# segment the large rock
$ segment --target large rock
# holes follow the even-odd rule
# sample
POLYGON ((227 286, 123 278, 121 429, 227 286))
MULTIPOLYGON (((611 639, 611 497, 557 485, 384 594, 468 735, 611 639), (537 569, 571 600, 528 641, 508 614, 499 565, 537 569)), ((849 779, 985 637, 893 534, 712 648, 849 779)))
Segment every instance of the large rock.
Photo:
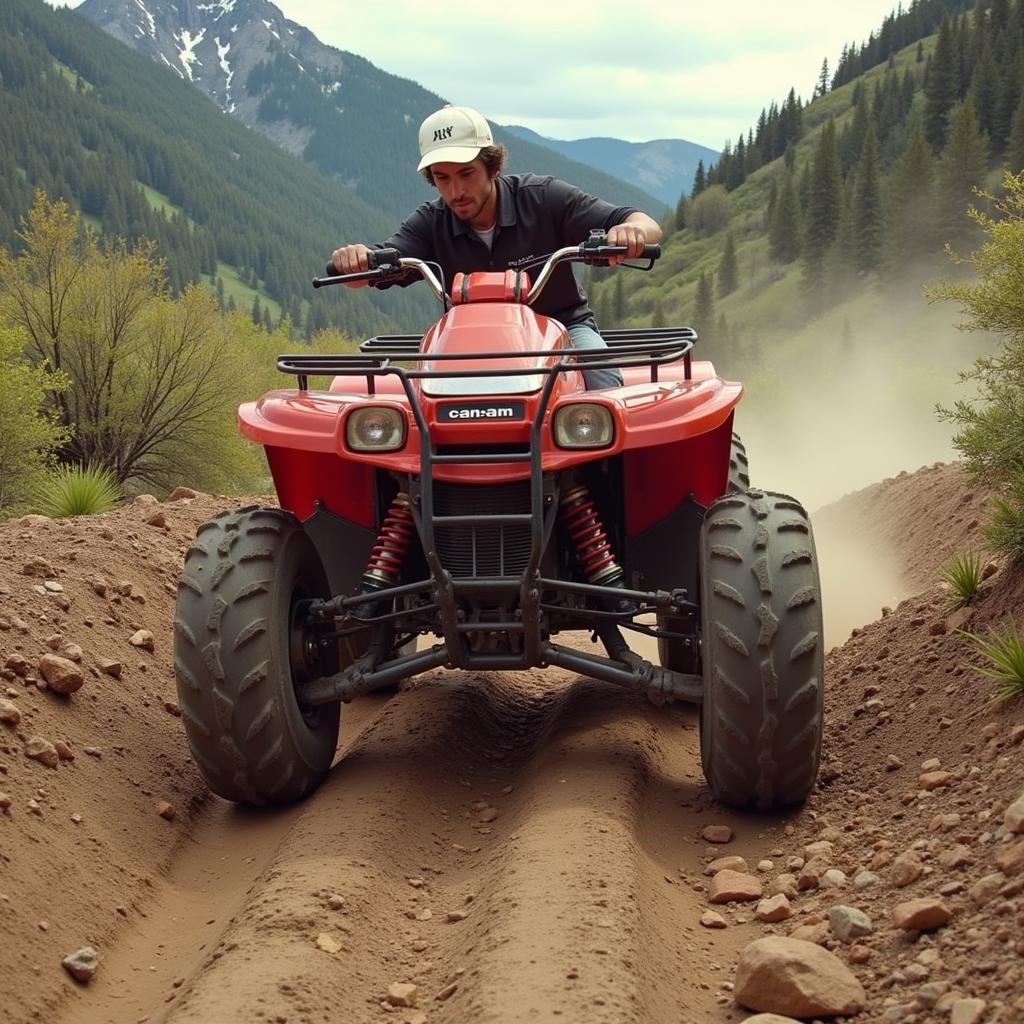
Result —
POLYGON ((753 901, 760 899, 762 895, 762 882, 755 876, 729 870, 721 870, 714 875, 709 890, 709 903, 716 904, 735 902, 753 901))
POLYGON ((1004 815, 1004 822, 1005 826, 1009 832, 1017 834, 1024 834, 1024 793, 1007 809, 1004 815))
POLYGON ((896 906, 892 915, 894 926, 904 930, 934 930, 947 924, 952 919, 952 911, 940 900, 929 897, 905 902, 896 906))
POLYGON ((739 1004, 750 1009, 802 1018, 856 1014, 865 1007, 865 993, 859 981, 834 954, 812 943, 792 938, 770 936, 755 941, 745 948, 740 957, 735 978, 734 997, 739 1004))
POLYGON ((67 695, 75 692, 81 688, 84 682, 84 676, 80 667, 74 662, 54 654, 46 654, 40 660, 37 667, 39 672, 46 681, 50 689, 56 692, 67 695))

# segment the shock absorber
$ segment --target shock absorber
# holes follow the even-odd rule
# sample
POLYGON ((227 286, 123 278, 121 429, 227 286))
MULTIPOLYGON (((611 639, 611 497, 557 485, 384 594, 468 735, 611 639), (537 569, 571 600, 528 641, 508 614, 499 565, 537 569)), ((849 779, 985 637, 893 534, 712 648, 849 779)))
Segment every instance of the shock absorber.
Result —
POLYGON ((587 487, 580 484, 571 488, 560 500, 560 517, 567 530, 576 550, 586 582, 593 584, 614 585, 623 578, 623 570, 616 561, 595 504, 587 487))
MULTIPOLYGON (((366 569, 362 576, 362 592, 369 596, 398 582, 403 564, 415 532, 408 494, 400 492, 395 497, 383 521, 366 569)), ((380 602, 371 599, 355 606, 352 610, 354 615, 363 619, 369 619, 381 614, 380 602)))
POLYGON ((397 584, 402 566, 415 532, 408 494, 400 492, 396 495, 382 524, 377 541, 363 576, 363 585, 374 589, 397 584))

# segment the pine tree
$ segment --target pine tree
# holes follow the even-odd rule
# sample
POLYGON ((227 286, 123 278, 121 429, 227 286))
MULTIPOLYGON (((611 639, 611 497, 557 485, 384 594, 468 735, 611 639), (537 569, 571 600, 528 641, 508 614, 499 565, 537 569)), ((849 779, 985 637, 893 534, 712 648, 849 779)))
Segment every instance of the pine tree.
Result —
POLYGON ((813 162, 810 183, 810 191, 805 224, 805 236, 803 248, 805 279, 811 287, 821 283, 827 253, 837 235, 843 199, 843 188, 834 119, 830 118, 820 135, 813 162))
POLYGON ((713 333, 714 317, 714 294, 711 280, 708 274, 702 271, 697 283, 694 316, 694 327, 703 338, 713 333))
POLYGON ((621 327, 625 321, 626 313, 623 279, 623 273, 616 274, 613 297, 612 312, 614 323, 616 327, 621 327))
POLYGON ((915 61, 919 64, 924 62, 925 57, 924 53, 923 42, 919 40, 916 52, 915 61))
POLYGON ((733 232, 729 231, 726 237, 724 250, 717 270, 718 290, 718 297, 723 298, 735 291, 738 285, 738 266, 733 232))
POLYGON ((651 316, 651 327, 656 329, 666 327, 666 319, 661 298, 659 296, 655 301, 651 316))
POLYGON ((933 195, 934 161, 922 130, 919 124, 910 137, 891 175, 886 220, 889 243, 888 261, 898 272, 917 255, 931 250, 936 244, 933 195))
POLYGON ((940 151, 945 143, 949 114, 957 99, 960 87, 954 45, 952 25, 948 17, 943 19, 939 32, 934 54, 930 61, 925 92, 924 126, 926 137, 935 152, 940 151))
POLYGON ((864 273, 877 270, 882 247, 883 233, 879 146, 874 124, 870 123, 866 134, 857 168, 853 210, 853 263, 857 270, 864 273))
POLYGON ((983 186, 988 167, 988 143, 978 126, 973 105, 967 100, 956 105, 950 115, 948 141, 940 159, 937 178, 938 222, 947 241, 962 239, 971 233, 971 225, 966 215, 966 209, 973 199, 973 188, 983 186))
POLYGON ((251 318, 254 324, 259 325, 263 322, 262 309, 259 296, 257 293, 254 297, 251 313, 251 318))
POLYGON ((673 224, 676 231, 682 230, 686 227, 687 213, 687 199, 684 192, 680 196, 676 206, 673 224))
POLYGON ((976 67, 971 86, 971 91, 980 130, 991 137, 999 100, 999 78, 991 48, 986 43, 976 67))
POLYGON ((1022 99, 1015 111, 1012 119, 1006 156, 1007 169, 1015 173, 1019 173, 1024 170, 1024 99, 1022 99))
POLYGON ((813 93, 814 98, 823 96, 828 92, 830 79, 829 76, 828 61, 826 57, 823 61, 818 80, 813 93))
POLYGON ((707 179, 703 161, 701 158, 698 163, 694 178, 691 194, 691 198, 696 198, 707 186, 707 179))
POLYGON ((769 229, 769 246, 772 259, 787 265, 797 259, 800 253, 800 209, 792 174, 787 173, 784 178, 769 229))

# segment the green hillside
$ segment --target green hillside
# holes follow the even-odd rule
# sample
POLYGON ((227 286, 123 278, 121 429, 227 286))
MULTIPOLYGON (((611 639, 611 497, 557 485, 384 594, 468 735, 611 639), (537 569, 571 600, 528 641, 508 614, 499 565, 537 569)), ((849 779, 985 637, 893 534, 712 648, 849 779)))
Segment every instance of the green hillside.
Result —
MULTIPOLYGON (((1024 167, 1024 0, 997 2, 978 11, 944 14, 941 31, 888 52, 879 64, 850 77, 861 56, 851 47, 836 73, 833 86, 804 106, 793 94, 781 107, 772 106, 704 175, 668 222, 663 258, 650 275, 629 275, 623 286, 609 274, 596 274, 591 287, 602 323, 639 323, 654 316, 694 323, 706 347, 740 372, 748 372, 764 360, 766 346, 869 291, 884 305, 886 292, 913 278, 949 272, 944 243, 966 248, 978 237, 964 211, 975 198, 973 187, 996 187, 1003 169, 1024 167), (735 272, 722 275, 723 256, 730 245, 735 253, 735 272)), ((934 17, 954 4, 924 3, 886 22, 904 28, 922 23, 922 7, 934 17)))
POLYGON ((86 223, 116 236, 154 238, 167 262, 170 284, 177 290, 190 281, 202 280, 245 309, 257 297, 275 320, 283 313, 308 332, 328 324, 359 333, 412 328, 424 322, 429 304, 417 288, 384 294, 369 289, 347 294, 342 304, 337 295, 313 293, 308 282, 340 239, 382 237, 391 230, 393 219, 354 196, 349 189, 324 177, 219 111, 202 94, 174 74, 124 46, 68 9, 53 10, 40 0, 4 0, 0 14, 0 246, 15 247, 17 225, 31 205, 35 188, 80 210, 86 223))
POLYGON ((945 245, 967 253, 982 239, 966 208, 989 203, 973 191, 977 186, 999 194, 1003 171, 1024 169, 1024 0, 997 0, 964 10, 939 3, 918 4, 887 21, 891 48, 886 52, 875 35, 862 49, 850 48, 823 92, 805 105, 795 98, 769 109, 703 178, 668 221, 663 257, 651 274, 595 273, 589 284, 600 324, 690 323, 700 332, 697 352, 726 377, 743 380, 748 390, 738 421, 747 438, 756 480, 793 490, 822 501, 902 467, 953 455, 948 425, 936 423, 935 404, 964 396, 957 374, 992 344, 984 334, 959 335, 955 307, 929 304, 923 287, 962 272, 946 255, 945 245), (934 30, 921 38, 901 34, 915 23, 934 30))

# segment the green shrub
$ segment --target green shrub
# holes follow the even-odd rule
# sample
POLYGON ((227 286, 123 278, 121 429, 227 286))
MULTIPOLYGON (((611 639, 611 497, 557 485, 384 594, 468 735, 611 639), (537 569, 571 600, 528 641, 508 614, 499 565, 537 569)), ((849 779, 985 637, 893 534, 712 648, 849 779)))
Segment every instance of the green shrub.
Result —
POLYGON ((993 498, 990 522, 983 528, 986 539, 993 551, 1007 555, 1016 560, 1024 559, 1024 470, 1018 470, 1002 494, 993 498))
POLYGON ((114 509, 120 501, 120 494, 112 474, 102 467, 74 465, 63 465, 47 475, 44 482, 39 485, 36 496, 36 509, 43 514, 56 518, 98 514, 114 509))
POLYGON ((977 672, 997 683, 997 692, 993 703, 1000 704, 1012 699, 1024 697, 1024 639, 1015 623, 1010 618, 997 629, 989 629, 985 637, 965 631, 963 635, 975 653, 985 659, 986 664, 974 667, 977 672))
POLYGON ((959 608, 969 604, 978 593, 982 579, 983 563, 980 555, 971 551, 953 556, 941 569, 940 577, 951 589, 950 601, 951 609, 959 608))

